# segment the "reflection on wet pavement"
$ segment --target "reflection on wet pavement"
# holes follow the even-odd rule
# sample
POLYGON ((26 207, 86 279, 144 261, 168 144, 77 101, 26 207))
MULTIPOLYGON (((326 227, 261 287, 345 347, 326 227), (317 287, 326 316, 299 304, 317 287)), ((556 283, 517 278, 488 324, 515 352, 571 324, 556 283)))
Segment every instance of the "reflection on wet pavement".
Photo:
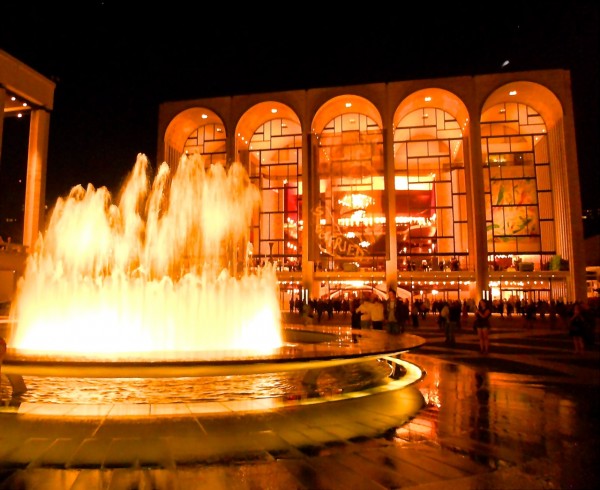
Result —
POLYGON ((598 433, 600 426, 598 418, 599 408, 597 388, 574 386, 547 386, 532 379, 531 374, 493 373, 487 365, 476 367, 448 363, 435 359, 417 355, 405 356, 420 366, 428 373, 419 387, 428 403, 427 408, 408 424, 396 430, 393 436, 403 442, 423 442, 467 456, 470 460, 493 469, 520 468, 530 475, 534 473, 538 486, 514 486, 492 488, 590 488, 590 481, 597 481, 598 433))

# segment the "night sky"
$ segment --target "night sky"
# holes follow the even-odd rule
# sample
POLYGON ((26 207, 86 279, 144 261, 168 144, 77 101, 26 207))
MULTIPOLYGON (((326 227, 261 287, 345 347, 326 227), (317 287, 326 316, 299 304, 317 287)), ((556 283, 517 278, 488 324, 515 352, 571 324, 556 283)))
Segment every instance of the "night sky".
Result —
MULTIPOLYGON (((168 1, 154 7, 142 2, 135 9, 130 2, 105 1, 55 2, 10 2, 0 12, 0 48, 57 83, 54 110, 51 115, 46 201, 50 204, 77 184, 105 185, 115 193, 134 164, 138 152, 146 153, 155 166, 159 104, 167 101, 228 95, 460 75, 557 68, 571 69, 583 208, 600 208, 598 138, 598 7, 596 2, 492 2, 493 7, 449 3, 447 7, 406 7, 406 2, 365 4, 358 9, 347 4, 342 13, 328 14, 309 4, 283 4, 267 13, 268 4, 215 5, 205 12, 187 2, 168 1), (238 8, 255 10, 231 19, 238 8)), ((19 144, 20 126, 29 121, 12 119, 6 126, 0 175, 6 193, 6 182, 26 157, 26 139, 19 144)))

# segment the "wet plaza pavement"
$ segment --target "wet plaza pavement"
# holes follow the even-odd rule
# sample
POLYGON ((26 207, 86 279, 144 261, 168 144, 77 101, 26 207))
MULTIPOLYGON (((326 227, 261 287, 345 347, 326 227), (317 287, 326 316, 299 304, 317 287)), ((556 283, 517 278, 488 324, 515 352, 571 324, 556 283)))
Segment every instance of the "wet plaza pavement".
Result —
MULTIPOLYGON (((577 356, 565 330, 551 329, 540 319, 533 329, 524 329, 521 318, 505 319, 493 317, 490 355, 480 355, 476 336, 467 327, 459 331, 455 347, 447 347, 433 317, 408 332, 424 337, 427 343, 402 357, 423 369, 424 377, 411 386, 395 392, 320 406, 300 405, 283 410, 268 407, 253 414, 242 410, 200 416, 181 413, 138 419, 43 417, 24 417, 8 410, 0 411, 0 489, 309 489, 382 489, 405 488, 434 489, 595 489, 600 481, 599 419, 600 353, 598 341, 583 356, 577 356)), ((3 400, 7 397, 3 379, 3 400)))

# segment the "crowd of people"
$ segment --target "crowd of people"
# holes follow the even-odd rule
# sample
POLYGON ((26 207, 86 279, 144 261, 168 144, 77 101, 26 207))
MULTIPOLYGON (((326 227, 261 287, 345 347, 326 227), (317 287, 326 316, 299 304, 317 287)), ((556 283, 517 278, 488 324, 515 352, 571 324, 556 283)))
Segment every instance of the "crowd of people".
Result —
POLYGON ((416 328, 430 315, 434 315, 440 328, 445 333, 445 343, 449 346, 456 346, 456 333, 467 327, 478 335, 480 352, 488 355, 490 348, 489 332, 493 329, 493 314, 510 318, 517 315, 522 317, 522 328, 534 328, 537 322, 551 329, 564 329, 573 340, 575 353, 581 354, 595 343, 595 327, 599 312, 584 301, 566 303, 561 301, 534 301, 520 300, 516 301, 497 299, 490 301, 482 299, 477 303, 471 298, 464 300, 438 300, 430 301, 427 297, 414 299, 411 303, 408 298, 399 298, 395 290, 391 289, 386 296, 375 291, 347 298, 309 300, 306 305, 299 297, 290 299, 290 311, 302 314, 306 319, 318 324, 331 319, 337 314, 348 318, 353 329, 363 329, 384 330, 392 334, 404 333, 408 327, 416 328), (469 320, 470 316, 475 320, 469 320))

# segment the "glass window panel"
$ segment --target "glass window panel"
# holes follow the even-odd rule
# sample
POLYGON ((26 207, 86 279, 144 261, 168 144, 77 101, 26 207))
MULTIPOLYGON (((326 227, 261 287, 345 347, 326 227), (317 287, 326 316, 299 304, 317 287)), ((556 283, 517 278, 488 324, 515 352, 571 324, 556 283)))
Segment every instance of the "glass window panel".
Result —
POLYGON ((541 128, 545 127, 545 124, 543 119, 537 112, 533 111, 531 107, 529 107, 528 106, 529 114, 526 126, 531 126, 536 125, 541 128))
MULTIPOLYGON (((514 253, 517 249, 517 239, 513 237, 502 236, 493 240, 492 245, 489 249, 496 253, 514 253)), ((488 243, 490 242, 488 239, 488 243)))
POLYGON ((434 156, 448 155, 449 151, 448 148, 448 144, 447 140, 437 140, 428 142, 428 151, 429 155, 434 156))
POLYGON ((453 212, 452 208, 437 208, 437 218, 436 222, 437 226, 437 234, 444 236, 451 236, 453 229, 453 212))
POLYGON ((541 192, 538 194, 539 202, 539 209, 540 219, 546 220, 553 219, 553 211, 552 196, 550 192, 541 192))
POLYGON ((549 163, 548 140, 546 134, 539 134, 535 136, 535 144, 534 148, 535 160, 537 164, 545 163, 549 163))
POLYGON ((462 132, 461 134, 460 128, 445 128, 447 129, 437 131, 436 136, 437 138, 445 140, 449 140, 462 137, 462 132))
POLYGON ((396 128, 394 132, 394 141, 396 142, 394 146, 395 152, 396 148, 399 144, 399 142, 404 142, 409 140, 410 138, 410 130, 407 128, 396 128))
MULTIPOLYGON (((491 194, 492 204, 495 206, 505 205, 509 205, 514 203, 514 198, 512 186, 513 180, 491 180, 491 194)), ((493 177, 493 171, 492 174, 493 177)))
POLYGON ((484 190, 485 192, 489 192, 490 188, 489 183, 489 169, 488 167, 484 167, 483 169, 484 185, 484 190))
POLYGON ((270 138, 273 140, 277 140, 280 135, 281 137, 282 131, 281 125, 282 123, 281 119, 273 119, 275 120, 271 120, 269 124, 265 124, 265 126, 268 126, 270 133, 270 138))
MULTIPOLYGON (((507 234, 505 226, 505 222, 504 209, 506 208, 500 207, 492 207, 492 224, 488 231, 490 232, 491 236, 503 236, 507 234)), ((490 238, 488 235, 488 241, 490 238)))
POLYGON ((458 252, 467 252, 468 246, 468 227, 467 223, 455 223, 455 235, 456 245, 455 250, 458 252))
POLYGON ((509 236, 539 234, 539 220, 537 212, 537 206, 507 206, 500 208, 494 208, 494 225, 498 225, 496 234, 501 235, 511 235, 509 236))
MULTIPOLYGON (((510 137, 510 149, 509 151, 513 154, 516 154, 524 152, 531 152, 533 149, 533 140, 531 136, 526 137, 522 135, 518 136, 514 136, 510 137)), ((517 159, 515 155, 515 161, 517 159)))
POLYGON ((271 148, 292 148, 294 145, 295 141, 293 135, 288 135, 290 136, 283 136, 277 137, 272 139, 271 144, 271 148))
POLYGON ((549 165, 541 165, 536 167, 537 181, 538 190, 543 191, 551 189, 550 170, 549 165))
POLYGON ((465 195, 456 195, 456 194, 452 196, 453 206, 454 211, 457 219, 466 219, 466 202, 465 195))
POLYGON ((517 108, 518 114, 518 119, 519 125, 524 125, 528 124, 528 116, 529 110, 528 106, 527 106, 523 104, 518 104, 517 108))
MULTIPOLYGON (((422 126, 423 122, 422 111, 418 110, 410 113, 403 117, 401 121, 400 120, 396 128, 406 128, 422 126)), ((409 138, 401 138, 400 140, 404 141, 409 138)))
POLYGON ((540 243, 540 239, 537 237, 517 237, 517 251, 520 253, 528 253, 538 252, 541 250, 540 243))
POLYGON ((489 168, 490 178, 493 179, 500 179, 502 176, 502 169, 501 165, 491 164, 489 168))
POLYGON ((436 129, 434 125, 429 127, 425 127, 411 128, 410 133, 412 141, 419 140, 431 140, 436 138, 436 129))
POLYGON ((259 140, 254 140, 254 138, 251 142, 250 146, 250 150, 254 151, 257 150, 266 150, 270 149, 270 143, 269 141, 259 140))
POLYGON ((204 145, 204 152, 202 153, 225 153, 226 151, 226 144, 224 140, 220 140, 222 141, 206 141, 204 145))
POLYGON ((544 124, 530 124, 522 126, 521 127, 521 133, 524 134, 538 134, 544 132, 545 126, 544 124))
POLYGON ((444 182, 440 183, 438 182, 435 186, 435 197, 437 206, 452 206, 452 188, 450 182, 444 182))
POLYGON ((504 116, 506 120, 510 120, 514 121, 518 119, 518 104, 514 103, 510 102, 512 103, 505 103, 501 105, 497 106, 500 107, 504 110, 504 116))
POLYGON ((464 171, 460 170, 460 171, 454 170, 451 172, 452 184, 456 192, 461 193, 466 193, 466 189, 465 176, 464 171))
POLYGON ((537 196, 536 183, 535 179, 516 179, 512 181, 513 185, 513 191, 514 203, 519 205, 532 204, 537 203, 537 196))
POLYGON ((412 141, 407 144, 407 153, 409 158, 422 157, 427 156, 427 152, 428 150, 426 142, 416 142, 412 141))
POLYGON ((523 165, 523 176, 526 177, 534 179, 535 177, 535 166, 533 165, 523 165))
POLYGON ((507 136, 509 135, 518 134, 518 122, 514 121, 512 122, 505 122, 501 124, 495 124, 491 125, 491 135, 494 137, 499 137, 503 135, 507 136))
POLYGON ((282 164, 289 163, 294 164, 289 167, 294 169, 293 173, 288 173, 288 175, 295 175, 298 164, 299 159, 298 148, 286 148, 279 151, 278 161, 282 164))
POLYGON ((540 221, 541 232, 542 250, 549 252, 553 252, 556 250, 555 235, 554 223, 551 221, 540 221))
POLYGON ((505 179, 514 178, 523 178, 523 166, 519 165, 509 165, 502 167, 501 177, 505 179))
POLYGON ((454 249, 454 242, 453 233, 450 233, 448 238, 444 237, 438 237, 436 240, 436 250, 438 254, 454 254, 455 250, 454 249))
POLYGON ((502 136, 497 136, 488 138, 488 149, 490 153, 510 153, 510 138, 502 136))

